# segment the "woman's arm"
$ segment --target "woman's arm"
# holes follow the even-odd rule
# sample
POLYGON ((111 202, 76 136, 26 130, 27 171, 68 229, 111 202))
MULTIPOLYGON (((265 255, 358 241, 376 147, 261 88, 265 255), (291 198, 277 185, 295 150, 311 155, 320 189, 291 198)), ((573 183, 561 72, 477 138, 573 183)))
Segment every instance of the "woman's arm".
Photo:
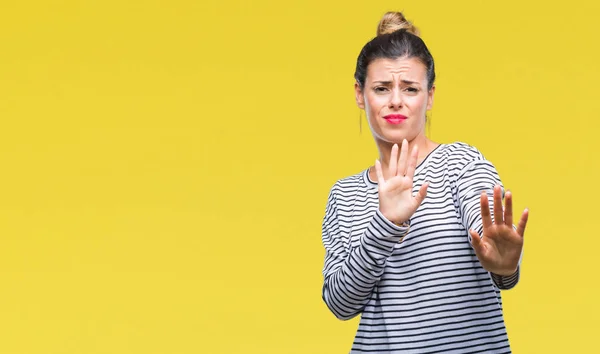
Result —
POLYGON ((507 208, 503 211, 502 202, 503 188, 497 172, 493 165, 485 159, 480 159, 471 162, 460 171, 456 184, 456 200, 463 225, 469 232, 469 239, 482 266, 489 271, 494 284, 500 289, 509 289, 515 286, 519 281, 520 267, 523 245, 523 235, 527 218, 527 210, 523 215, 517 228, 512 223, 512 196, 507 193, 507 208), (493 203, 489 203, 488 195, 493 196, 493 203))
POLYGON ((409 220, 426 196, 427 183, 423 184, 416 196, 412 195, 413 180, 419 149, 415 147, 409 157, 408 142, 403 140, 401 151, 396 143, 392 148, 390 160, 387 166, 387 179, 385 178, 380 161, 376 161, 375 166, 378 179, 378 193, 379 207, 362 235, 358 246, 349 249, 350 240, 340 232, 337 214, 338 207, 335 196, 335 185, 330 193, 323 225, 323 243, 326 249, 326 257, 324 271, 323 299, 334 314, 341 319, 350 319, 362 311, 367 302, 377 282, 383 273, 386 261, 393 251, 395 245, 408 231, 408 226, 400 226, 409 220))
POLYGON ((408 228, 397 226, 389 221, 377 210, 367 228, 361 236, 359 245, 349 250, 348 247, 350 240, 340 232, 337 214, 337 206, 334 187, 330 192, 322 227, 322 240, 326 250, 324 270, 323 269, 324 281, 322 297, 329 308, 339 319, 347 320, 352 318, 361 312, 368 301, 375 286, 383 273, 386 260, 391 254, 396 243, 408 232, 408 228))

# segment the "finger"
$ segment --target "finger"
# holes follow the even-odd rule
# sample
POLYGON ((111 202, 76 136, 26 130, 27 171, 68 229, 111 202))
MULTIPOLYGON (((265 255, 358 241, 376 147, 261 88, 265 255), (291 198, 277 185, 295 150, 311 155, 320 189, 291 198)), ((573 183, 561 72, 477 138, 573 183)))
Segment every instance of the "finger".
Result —
POLYGON ((397 175, 404 176, 406 175, 407 162, 408 156, 408 143, 406 139, 403 139, 400 151, 400 156, 398 162, 398 168, 397 175))
POLYGON ((425 182, 421 187, 415 197, 417 203, 417 207, 421 205, 427 194, 427 191, 429 184, 428 182, 425 182))
POLYGON ((529 215, 529 209, 525 209, 522 215, 518 225, 517 228, 517 233, 522 237, 524 237, 524 234, 525 230, 529 215))
POLYGON ((486 192, 482 192, 481 195, 480 202, 481 210, 482 222, 484 229, 491 227, 492 225, 491 215, 490 210, 488 198, 486 192))
POLYGON ((398 149, 398 145, 394 144, 392 148, 390 157, 389 166, 390 178, 396 176, 397 174, 398 149))
POLYGON ((382 186, 385 182, 383 175, 383 173, 380 161, 376 159, 375 164, 375 169, 379 186, 382 186))
POLYGON ((494 220, 497 225, 503 224, 503 215, 502 194, 502 190, 500 186, 496 185, 493 190, 494 210, 494 220))
POLYGON ((419 146, 415 145, 411 153, 411 155, 409 159, 406 174, 406 176, 410 178, 412 181, 414 177, 414 173, 416 168, 418 156, 418 147, 419 146))
POLYGON ((471 243, 475 251, 478 258, 485 252, 485 246, 482 241, 479 234, 474 230, 470 229, 472 230, 468 230, 471 237, 471 243))
POLYGON ((505 197, 505 205, 504 216, 505 224, 511 227, 512 227, 513 223, 512 206, 512 193, 509 191, 507 191, 505 197))

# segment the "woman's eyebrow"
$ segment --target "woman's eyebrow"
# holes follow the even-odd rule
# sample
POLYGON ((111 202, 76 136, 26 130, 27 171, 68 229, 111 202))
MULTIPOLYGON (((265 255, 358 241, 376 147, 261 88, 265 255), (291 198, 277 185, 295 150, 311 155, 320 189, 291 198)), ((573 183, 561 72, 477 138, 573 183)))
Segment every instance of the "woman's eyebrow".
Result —
POLYGON ((406 80, 401 80, 402 83, 410 85, 417 84, 418 84, 420 83, 416 81, 406 80))

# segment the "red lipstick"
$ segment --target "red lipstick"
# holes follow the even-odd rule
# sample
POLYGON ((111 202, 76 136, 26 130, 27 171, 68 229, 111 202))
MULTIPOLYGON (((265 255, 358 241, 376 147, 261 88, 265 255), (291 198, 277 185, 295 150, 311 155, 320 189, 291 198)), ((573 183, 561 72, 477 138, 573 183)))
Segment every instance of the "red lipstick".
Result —
POLYGON ((383 117, 388 123, 393 124, 399 124, 405 121, 407 118, 406 116, 399 114, 390 114, 383 117))

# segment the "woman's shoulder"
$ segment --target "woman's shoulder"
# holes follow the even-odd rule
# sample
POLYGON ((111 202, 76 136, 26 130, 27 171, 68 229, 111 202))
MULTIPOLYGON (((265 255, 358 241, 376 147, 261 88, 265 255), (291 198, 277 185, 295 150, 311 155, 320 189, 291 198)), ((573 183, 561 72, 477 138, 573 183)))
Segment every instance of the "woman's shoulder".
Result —
POLYGON ((478 159, 483 159, 483 155, 476 147, 464 142, 456 141, 456 142, 440 145, 441 153, 448 157, 453 158, 472 161, 478 159))
POLYGON ((366 189, 369 187, 369 183, 367 174, 369 169, 364 169, 359 172, 342 178, 337 179, 331 188, 330 193, 336 195, 345 195, 352 192, 356 192, 357 189, 366 189))
POLYGON ((476 147, 464 142, 458 141, 452 143, 442 144, 439 148, 439 156, 442 158, 438 160, 444 164, 447 169, 453 170, 457 173, 473 163, 478 163, 475 161, 485 161, 485 158, 481 152, 476 147))
POLYGON ((334 184, 333 188, 340 189, 355 188, 364 184, 365 175, 368 171, 368 169, 364 169, 359 172, 339 179, 334 184))

